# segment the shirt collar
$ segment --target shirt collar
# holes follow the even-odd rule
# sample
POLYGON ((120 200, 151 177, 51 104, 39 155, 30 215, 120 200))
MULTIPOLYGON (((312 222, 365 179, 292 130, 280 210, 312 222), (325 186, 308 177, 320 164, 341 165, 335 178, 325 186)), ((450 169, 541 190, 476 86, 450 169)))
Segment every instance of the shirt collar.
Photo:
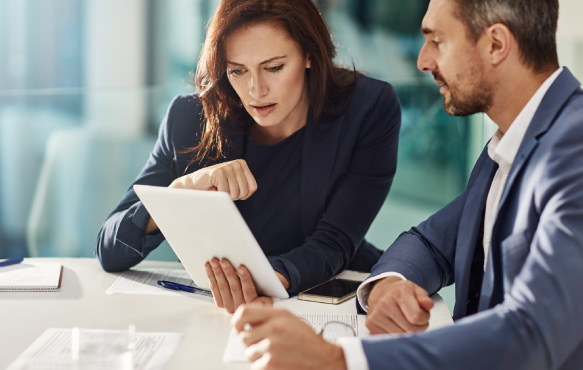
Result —
POLYGON ((563 70, 562 66, 554 72, 539 88, 512 123, 505 134, 498 130, 494 135, 488 146, 488 155, 500 166, 511 166, 513 162, 527 130, 543 98, 552 84, 563 70))
POLYGON ((498 129, 492 137, 487 147, 489 157, 493 160, 500 166, 503 161, 503 158, 502 158, 498 155, 496 151, 503 136, 502 132, 498 129))

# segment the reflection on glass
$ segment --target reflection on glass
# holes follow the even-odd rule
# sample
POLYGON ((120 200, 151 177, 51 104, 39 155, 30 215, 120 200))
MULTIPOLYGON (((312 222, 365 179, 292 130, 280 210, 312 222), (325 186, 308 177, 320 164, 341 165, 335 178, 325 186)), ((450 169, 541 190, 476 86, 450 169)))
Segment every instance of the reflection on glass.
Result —
MULTIPOLYGON (((135 14, 145 14, 133 24, 137 44, 144 45, 143 65, 114 65, 115 70, 92 72, 94 61, 86 51, 99 52, 99 44, 112 45, 126 29, 107 20, 105 9, 115 2, 94 0, 56 0, 49 5, 41 0, 8 0, 0 2, 0 257, 28 255, 92 257, 98 228, 144 164, 156 138, 158 126, 173 95, 193 92, 189 75, 195 67, 207 20, 218 0, 180 0, 165 2, 149 0, 136 4, 135 14), (144 71, 138 85, 125 85, 124 77, 137 69, 144 71), (98 87, 88 84, 111 78, 120 84, 98 87), (105 23, 111 32, 94 34, 105 23)), ((429 0, 319 0, 320 5, 333 33, 334 42, 339 46, 338 60, 394 85, 402 104, 403 116, 397 173, 388 200, 367 236, 377 247, 386 248, 397 234, 422 220, 462 190, 467 177, 469 129, 467 119, 449 117, 443 112, 441 97, 431 77, 416 70, 416 57, 423 40, 418 28, 429 0)), ((176 260, 174 255, 159 247, 151 258, 176 260)), ((111 51, 104 49, 98 59, 106 63, 111 51)))

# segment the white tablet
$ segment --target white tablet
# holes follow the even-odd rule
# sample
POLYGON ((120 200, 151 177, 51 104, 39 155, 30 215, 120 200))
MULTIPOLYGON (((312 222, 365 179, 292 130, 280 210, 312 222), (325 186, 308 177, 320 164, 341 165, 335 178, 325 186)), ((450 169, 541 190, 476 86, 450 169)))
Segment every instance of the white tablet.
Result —
POLYGON ((210 289, 204 265, 214 257, 228 259, 234 266, 245 265, 251 273, 257 290, 261 294, 278 298, 287 298, 288 294, 237 208, 227 193, 214 191, 204 191, 140 185, 133 185, 134 190, 195 283, 199 286, 210 289))

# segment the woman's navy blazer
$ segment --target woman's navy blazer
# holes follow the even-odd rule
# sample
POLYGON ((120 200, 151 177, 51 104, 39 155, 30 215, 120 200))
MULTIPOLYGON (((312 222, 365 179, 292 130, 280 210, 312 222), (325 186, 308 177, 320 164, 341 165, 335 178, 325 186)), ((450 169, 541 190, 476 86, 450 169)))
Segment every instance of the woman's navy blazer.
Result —
MULTIPOLYGON (((283 255, 268 257, 274 266, 283 264, 290 273, 290 292, 295 293, 330 278, 348 267, 368 272, 381 253, 363 238, 386 198, 396 172, 398 140, 401 119, 400 105, 395 92, 390 84, 360 75, 348 105, 341 115, 334 118, 321 118, 316 125, 308 119, 303 141, 300 194, 302 227, 305 238, 304 244, 283 255)), ((157 142, 147 162, 134 183, 168 187, 174 179, 215 163, 210 161, 187 167, 189 157, 183 152, 199 143, 203 127, 202 106, 196 93, 174 98, 160 128, 157 142)), ((137 264, 162 242, 164 237, 158 232, 143 234, 150 217, 131 187, 130 187, 114 211, 110 214, 99 232, 96 247, 96 253, 105 271, 123 271, 137 264)), ((245 133, 231 135, 232 150, 218 162, 230 161, 242 157, 245 133)))

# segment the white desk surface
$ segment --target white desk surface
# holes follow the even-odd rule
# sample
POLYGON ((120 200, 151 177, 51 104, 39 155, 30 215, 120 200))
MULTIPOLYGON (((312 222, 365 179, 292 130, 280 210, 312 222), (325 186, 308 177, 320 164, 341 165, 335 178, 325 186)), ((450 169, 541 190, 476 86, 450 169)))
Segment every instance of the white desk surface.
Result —
MULTIPOLYGON (((35 259, 31 261, 58 261, 64 265, 61 292, 31 293, 0 293, 0 369, 5 368, 48 328, 64 328, 127 329, 129 324, 135 324, 137 332, 180 332, 184 337, 165 369, 249 369, 250 365, 243 363, 223 363, 222 358, 231 328, 230 323, 231 315, 215 307, 212 298, 197 295, 171 296, 105 294, 106 289, 116 280, 118 274, 104 272, 96 259, 58 258, 35 259)), ((285 307, 296 313, 322 313, 355 314, 356 310, 354 299, 335 305, 298 301, 296 297, 276 302, 277 306, 285 307)), ((434 296, 436 304, 432 312, 430 328, 451 324, 448 308, 440 296, 434 296)), ((179 262, 144 261, 136 267, 183 268, 179 262)))

